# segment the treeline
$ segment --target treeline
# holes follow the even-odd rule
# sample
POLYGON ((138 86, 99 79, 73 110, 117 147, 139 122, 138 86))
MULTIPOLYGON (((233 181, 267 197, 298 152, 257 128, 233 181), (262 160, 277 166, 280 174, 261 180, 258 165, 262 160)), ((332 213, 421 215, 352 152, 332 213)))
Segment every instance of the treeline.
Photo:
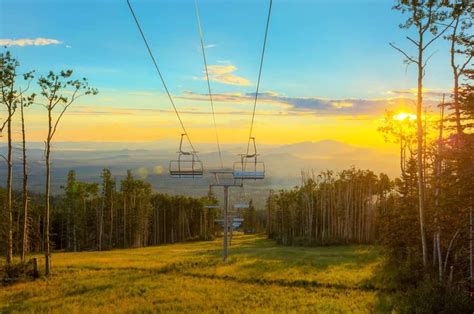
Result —
POLYGON ((267 218, 265 210, 257 210, 254 205, 252 198, 249 202, 248 207, 231 214, 233 214, 236 217, 243 218, 243 222, 240 228, 245 234, 262 233, 266 232, 267 218))
MULTIPOLYGON (((101 176, 102 184, 77 181, 75 171, 69 172, 63 194, 51 197, 52 210, 51 217, 51 245, 54 250, 79 251, 88 250, 105 250, 115 248, 144 247, 145 246, 196 240, 213 240, 216 229, 214 221, 218 214, 217 209, 205 208, 205 205, 216 204, 217 200, 211 195, 201 198, 174 196, 152 192, 150 184, 140 179, 135 179, 130 170, 124 179, 117 183, 108 169, 104 169, 101 176)), ((30 214, 28 218, 28 242, 26 246, 28 252, 39 252, 44 250, 44 229, 45 220, 43 206, 44 194, 30 195, 30 214)), ((21 203, 13 202, 13 219, 15 226, 13 230, 14 254, 20 253, 22 246, 22 222, 21 203)))
POLYGON ((371 171, 352 168, 336 174, 332 171, 325 171, 316 175, 312 172, 302 173, 302 185, 289 190, 282 190, 276 193, 272 192, 267 201, 267 231, 270 237, 285 245, 321 245, 351 243, 373 243, 376 237, 378 208, 384 205, 388 194, 391 190, 390 179, 384 174, 376 175, 371 171))

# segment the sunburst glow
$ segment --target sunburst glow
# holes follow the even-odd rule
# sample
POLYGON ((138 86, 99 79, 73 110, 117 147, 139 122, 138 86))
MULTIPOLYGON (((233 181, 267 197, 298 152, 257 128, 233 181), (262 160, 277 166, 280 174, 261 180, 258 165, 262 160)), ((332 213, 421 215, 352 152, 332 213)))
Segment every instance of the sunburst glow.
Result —
POLYGON ((414 120, 416 119, 416 115, 409 113, 401 112, 397 114, 392 117, 396 120, 402 121, 405 120, 414 120))

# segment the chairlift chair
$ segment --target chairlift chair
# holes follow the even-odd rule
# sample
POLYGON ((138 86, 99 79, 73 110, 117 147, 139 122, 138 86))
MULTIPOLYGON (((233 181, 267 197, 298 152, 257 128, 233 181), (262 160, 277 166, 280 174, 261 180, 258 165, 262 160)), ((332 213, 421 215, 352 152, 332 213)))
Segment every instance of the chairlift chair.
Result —
POLYGON ((233 207, 235 209, 247 209, 249 208, 249 204, 244 204, 245 203, 241 204, 234 204, 233 207))
POLYGON ((250 180, 265 179, 265 163, 258 161, 258 156, 255 139, 254 137, 250 137, 253 143, 254 150, 253 154, 240 154, 240 161, 234 163, 233 171, 233 175, 234 179, 239 180, 244 180, 248 179, 250 180))
POLYGON ((203 175, 203 164, 199 159, 196 151, 184 151, 182 147, 183 145, 183 138, 188 135, 185 133, 180 135, 181 137, 178 154, 178 159, 170 161, 169 168, 169 172, 171 177, 178 178, 201 178, 203 175))

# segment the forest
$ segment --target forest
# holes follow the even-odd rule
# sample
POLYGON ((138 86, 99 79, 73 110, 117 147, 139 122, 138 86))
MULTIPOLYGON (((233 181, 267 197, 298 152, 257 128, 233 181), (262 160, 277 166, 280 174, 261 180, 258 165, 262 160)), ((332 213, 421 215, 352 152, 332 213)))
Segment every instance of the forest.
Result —
MULTIPOLYGON (((392 8, 404 16, 399 31, 406 33, 406 43, 389 44, 401 57, 404 63, 416 76, 415 115, 403 115, 387 110, 376 133, 388 143, 397 144, 400 174, 397 178, 348 165, 345 170, 301 170, 301 184, 290 189, 269 190, 265 208, 255 208, 251 199, 248 207, 237 213, 243 218, 242 233, 264 234, 263 246, 268 249, 269 241, 289 254, 292 247, 311 250, 338 247, 368 245, 379 248, 384 259, 377 267, 374 281, 360 289, 377 290, 383 311, 468 313, 473 311, 474 283, 473 245, 474 193, 474 72, 472 65, 474 54, 472 28, 474 4, 470 1, 412 1, 398 0, 392 8), (440 94, 438 103, 430 108, 426 103, 425 83, 430 74, 429 66, 434 42, 443 41, 449 49, 449 63, 452 74, 452 89, 440 94)), ((86 78, 76 78, 72 69, 39 75, 33 70, 21 73, 19 60, 6 48, 0 55, 0 101, 6 116, 2 116, 0 132, 6 144, 6 155, 0 169, 8 174, 0 190, 1 222, 0 252, 4 258, 4 267, 0 272, 3 286, 14 285, 18 281, 55 274, 55 254, 60 254, 63 262, 65 252, 85 252, 160 246, 166 244, 205 241, 211 245, 222 236, 222 227, 216 222, 222 215, 218 199, 210 186, 208 194, 199 198, 164 194, 152 189, 151 185, 128 171, 124 179, 117 181, 113 173, 105 167, 99 175, 100 183, 77 181, 75 170, 70 171, 60 194, 51 194, 51 157, 56 133, 61 131, 62 118, 80 97, 95 97, 100 91, 91 86, 86 78), (28 128, 24 118, 30 108, 40 105, 47 120, 44 157, 46 167, 44 193, 32 193, 28 187, 28 128), (15 132, 20 133, 22 177, 13 177, 13 148, 15 132), (22 190, 13 190, 13 179, 21 182, 22 190)), ((192 272, 192 278, 212 279, 210 274, 197 274, 192 272)), ((243 237, 241 254, 249 254, 243 237)), ((242 282, 252 282, 252 274, 242 282)), ((279 281, 280 285, 288 284, 285 278, 279 281)), ((182 261, 173 271, 186 264, 182 261)))

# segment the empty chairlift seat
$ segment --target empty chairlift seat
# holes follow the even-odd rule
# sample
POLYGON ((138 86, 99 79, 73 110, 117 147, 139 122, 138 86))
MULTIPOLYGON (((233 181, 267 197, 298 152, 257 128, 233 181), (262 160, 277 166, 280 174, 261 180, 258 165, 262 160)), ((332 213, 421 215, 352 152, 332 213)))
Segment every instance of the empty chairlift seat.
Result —
POLYGON ((194 159, 188 160, 179 159, 177 160, 170 161, 170 168, 169 172, 171 177, 178 178, 199 178, 203 176, 203 167, 202 162, 194 159))
POLYGON ((264 179, 265 177, 265 163, 258 161, 258 156, 255 142, 255 138, 250 138, 253 142, 254 150, 254 154, 242 154, 239 162, 234 163, 233 171, 233 175, 234 179, 244 180, 247 179, 251 180, 264 179))
POLYGON ((178 159, 170 161, 169 168, 169 172, 171 177, 178 178, 199 178, 203 176, 203 165, 201 161, 197 158, 197 152, 193 151, 183 151, 182 149, 183 137, 187 135, 182 133, 178 154, 178 159))

